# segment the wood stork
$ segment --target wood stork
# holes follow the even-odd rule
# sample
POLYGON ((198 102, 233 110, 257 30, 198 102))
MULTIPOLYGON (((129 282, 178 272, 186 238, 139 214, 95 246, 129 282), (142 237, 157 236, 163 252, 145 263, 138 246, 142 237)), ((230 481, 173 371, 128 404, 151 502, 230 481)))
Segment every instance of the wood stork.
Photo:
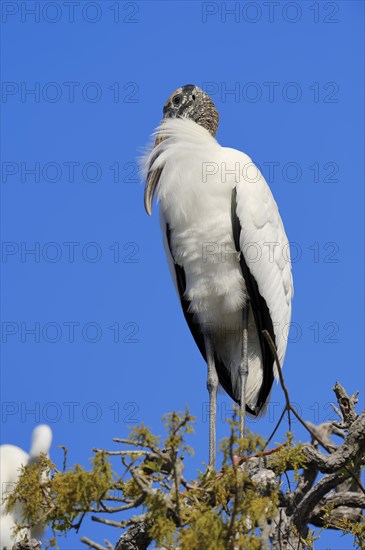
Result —
POLYGON ((171 273, 187 323, 208 367, 207 386, 209 394, 209 463, 215 468, 216 431, 216 404, 218 384, 241 406, 241 437, 244 432, 245 411, 256 416, 264 411, 277 373, 272 354, 262 331, 267 330, 276 346, 281 365, 285 355, 293 292, 289 245, 275 200, 263 176, 247 155, 237 150, 220 146, 214 137, 218 129, 219 115, 211 98, 196 85, 186 85, 176 90, 164 104, 162 121, 155 133, 155 144, 143 158, 143 166, 146 179, 144 202, 147 213, 151 215, 153 198, 156 190, 160 204, 160 220, 165 250, 171 273))
POLYGON ((15 508, 11 514, 6 513, 6 505, 5 498, 15 487, 18 481, 22 467, 33 462, 39 457, 41 453, 48 454, 52 440, 52 433, 51 428, 47 425, 42 424, 38 426, 33 430, 31 448, 29 454, 17 446, 5 444, 0 446, 0 468, 1 490, 0 527, 0 550, 11 550, 15 542, 22 540, 26 536, 39 538, 43 532, 43 526, 37 526, 30 532, 28 528, 24 528, 19 531, 17 535, 14 534, 14 527, 24 524, 24 519, 22 516, 22 509, 20 505, 15 508))

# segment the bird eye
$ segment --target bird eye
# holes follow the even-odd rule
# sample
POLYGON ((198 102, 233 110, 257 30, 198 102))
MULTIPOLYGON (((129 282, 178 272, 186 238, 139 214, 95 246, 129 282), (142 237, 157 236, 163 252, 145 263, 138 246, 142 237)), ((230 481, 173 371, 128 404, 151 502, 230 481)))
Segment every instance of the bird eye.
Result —
POLYGON ((195 102, 196 97, 193 93, 192 98, 195 102))
POLYGON ((173 99, 173 104, 175 105, 179 105, 181 101, 181 95, 176 95, 173 99))

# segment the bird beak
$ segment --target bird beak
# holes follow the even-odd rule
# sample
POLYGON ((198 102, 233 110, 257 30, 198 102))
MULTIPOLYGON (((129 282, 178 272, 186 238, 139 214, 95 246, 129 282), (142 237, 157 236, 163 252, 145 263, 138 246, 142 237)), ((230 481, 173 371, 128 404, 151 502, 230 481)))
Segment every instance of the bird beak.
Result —
MULTIPOLYGON (((144 194, 144 203, 145 209, 148 215, 152 215, 152 204, 155 192, 162 172, 162 168, 158 168, 155 170, 149 170, 147 177, 145 189, 144 194)), ((160 136, 156 139, 154 147, 156 147, 164 138, 160 136)), ((151 164, 155 161, 157 157, 153 157, 151 164)))
POLYGON ((162 170, 160 169, 148 172, 147 180, 145 188, 144 197, 144 203, 145 209, 148 215, 152 215, 152 204, 154 196, 162 170))

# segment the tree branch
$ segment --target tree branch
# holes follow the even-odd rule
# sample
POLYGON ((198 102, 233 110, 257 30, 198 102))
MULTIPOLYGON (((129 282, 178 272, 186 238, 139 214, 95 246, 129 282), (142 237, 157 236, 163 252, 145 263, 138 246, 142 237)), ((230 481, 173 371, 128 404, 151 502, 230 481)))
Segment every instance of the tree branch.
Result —
POLYGON ((343 444, 335 449, 331 454, 326 455, 318 451, 311 445, 306 445, 303 449, 310 464, 323 473, 328 473, 337 471, 346 466, 353 461, 356 462, 360 461, 360 463, 364 461, 365 445, 365 411, 353 421, 351 428, 343 444))

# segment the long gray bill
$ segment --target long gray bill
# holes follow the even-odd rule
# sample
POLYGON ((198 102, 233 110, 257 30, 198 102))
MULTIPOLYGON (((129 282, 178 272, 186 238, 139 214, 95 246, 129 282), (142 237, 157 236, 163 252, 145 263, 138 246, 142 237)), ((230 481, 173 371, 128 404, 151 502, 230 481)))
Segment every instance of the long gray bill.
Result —
MULTIPOLYGON (((145 189, 144 194, 144 203, 145 209, 148 215, 152 215, 152 205, 155 192, 163 169, 163 166, 154 170, 149 170, 147 177, 145 189)), ((156 139, 154 147, 155 147, 165 139, 164 137, 160 136, 156 139)), ((156 159, 157 156, 153 156, 150 165, 150 168, 156 159)))
POLYGON ((152 204, 154 196, 159 180, 160 176, 162 172, 162 167, 157 169, 149 172, 147 178, 144 194, 144 203, 145 209, 148 215, 152 215, 152 204))

